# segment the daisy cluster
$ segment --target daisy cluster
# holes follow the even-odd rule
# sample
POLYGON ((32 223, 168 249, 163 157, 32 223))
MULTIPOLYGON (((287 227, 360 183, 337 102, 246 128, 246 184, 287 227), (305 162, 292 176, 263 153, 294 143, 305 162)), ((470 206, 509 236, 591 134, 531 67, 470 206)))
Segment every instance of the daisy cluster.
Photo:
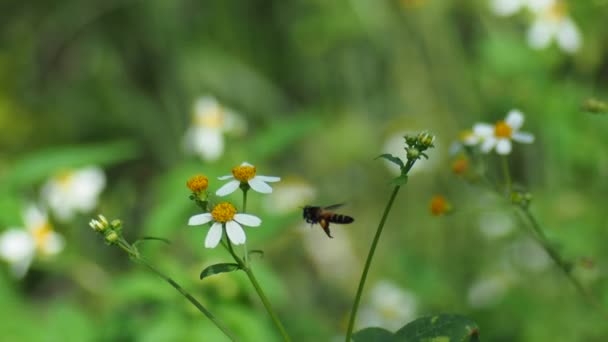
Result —
MULTIPOLYGON (((235 245, 240 245, 246 243, 246 236, 243 226, 256 227, 261 225, 261 219, 254 215, 238 212, 234 204, 227 201, 223 201, 216 204, 211 204, 208 197, 207 188, 209 183, 207 177, 200 175, 191 178, 187 183, 188 188, 193 192, 191 197, 206 212, 189 217, 188 225, 195 226, 211 224, 205 240, 205 248, 213 248, 217 246, 225 233, 230 242, 235 245)), ((244 194, 250 189, 259 193, 268 194, 272 192, 272 188, 268 183, 281 181, 279 177, 258 175, 256 167, 246 162, 232 169, 232 174, 217 178, 227 182, 215 192, 216 196, 223 197, 233 193, 240 188, 244 194)))
POLYGON ((49 178, 43 185, 41 189, 39 202, 26 205, 23 214, 23 227, 9 227, 0 234, 0 258, 9 263, 15 276, 24 277, 33 261, 37 259, 45 259, 55 255, 62 251, 65 245, 65 239, 54 230, 50 216, 58 221, 65 223, 73 220, 80 213, 87 213, 93 210, 97 205, 99 197, 105 186, 106 180, 103 170, 95 166, 83 167, 85 168, 61 171, 49 178))

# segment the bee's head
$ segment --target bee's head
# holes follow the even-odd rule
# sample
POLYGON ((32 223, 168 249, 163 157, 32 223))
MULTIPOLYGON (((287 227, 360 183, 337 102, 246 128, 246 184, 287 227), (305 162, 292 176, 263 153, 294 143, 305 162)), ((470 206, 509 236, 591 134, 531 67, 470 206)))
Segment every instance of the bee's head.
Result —
POLYGON ((302 208, 303 210, 303 217, 305 218, 310 215, 310 211, 312 207, 308 205, 307 205, 302 208))

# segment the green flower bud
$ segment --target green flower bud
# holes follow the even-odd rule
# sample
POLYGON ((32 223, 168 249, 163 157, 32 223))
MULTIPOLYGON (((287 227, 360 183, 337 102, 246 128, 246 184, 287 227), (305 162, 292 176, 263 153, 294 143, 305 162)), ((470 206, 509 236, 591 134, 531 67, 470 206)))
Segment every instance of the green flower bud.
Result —
POLYGON ((114 244, 119 239, 119 235, 114 231, 111 231, 106 234, 105 239, 108 244, 114 244))
POLYGON ((414 147, 411 147, 407 149, 407 159, 410 160, 414 160, 419 158, 420 157, 420 153, 419 149, 414 147))

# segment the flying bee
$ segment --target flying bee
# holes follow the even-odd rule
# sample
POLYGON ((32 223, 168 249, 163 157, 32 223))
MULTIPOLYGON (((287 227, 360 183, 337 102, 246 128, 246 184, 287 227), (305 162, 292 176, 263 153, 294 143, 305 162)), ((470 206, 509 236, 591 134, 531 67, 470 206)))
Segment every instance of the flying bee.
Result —
POLYGON ((329 236, 327 237, 333 238, 330 233, 329 223, 344 224, 351 224, 355 219, 347 215, 337 214, 332 211, 342 206, 344 204, 337 204, 329 206, 325 207, 315 206, 305 206, 303 209, 303 217, 306 221, 308 223, 314 224, 319 223, 325 232, 329 236))

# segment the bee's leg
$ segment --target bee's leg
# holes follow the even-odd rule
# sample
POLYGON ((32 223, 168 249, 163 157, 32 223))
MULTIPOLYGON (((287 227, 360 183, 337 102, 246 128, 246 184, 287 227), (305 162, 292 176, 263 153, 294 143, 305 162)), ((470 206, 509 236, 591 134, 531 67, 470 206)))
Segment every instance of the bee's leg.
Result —
POLYGON ((329 227, 329 221, 325 220, 326 219, 321 219, 319 222, 321 226, 329 238, 333 238, 331 235, 329 227))

